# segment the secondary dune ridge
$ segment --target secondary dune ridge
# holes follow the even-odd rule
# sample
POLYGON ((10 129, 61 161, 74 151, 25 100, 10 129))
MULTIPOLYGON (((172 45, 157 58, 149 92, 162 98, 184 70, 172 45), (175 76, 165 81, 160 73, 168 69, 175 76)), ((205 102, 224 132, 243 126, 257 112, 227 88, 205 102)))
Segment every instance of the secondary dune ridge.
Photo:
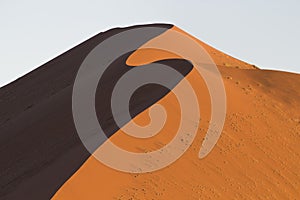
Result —
MULTIPOLYGON (((201 118, 196 138, 186 153, 177 161, 163 170, 145 174, 135 174, 123 173, 109 168, 98 161, 85 150, 78 137, 72 121, 71 106, 71 91, 76 72, 85 55, 99 42, 123 29, 114 29, 91 39, 50 62, 28 75, 0 90, 0 109, 1 157, 1 199, 16 199, 24 197, 35 199, 73 199, 236 199, 295 199, 300 196, 299 158, 300 124, 299 107, 300 97, 299 86, 300 80, 298 74, 263 70, 233 58, 199 41, 217 64, 222 75, 227 95, 227 112, 225 126, 221 137, 213 151, 204 159, 200 160, 197 155, 208 126, 210 117, 210 104, 208 91, 201 76, 192 69, 189 63, 174 55, 155 50, 136 50, 125 62, 130 65, 139 65, 159 60, 172 59, 164 62, 184 74, 196 91, 204 91, 197 94, 201 111, 201 118)), ((171 139, 180 119, 179 105, 172 93, 162 88, 152 87, 140 91, 131 107, 137 123, 145 124, 149 121, 148 112, 149 106, 156 102, 164 106, 168 113, 168 120, 165 127, 157 136, 145 141, 135 140, 113 126, 108 126, 107 133, 111 140, 119 146, 130 151, 145 152, 161 147, 171 139), (133 109, 142 105, 141 109, 133 109)), ((165 34, 170 29, 182 30, 170 25, 148 25, 166 27, 165 34)), ((126 60, 122 59, 113 66, 122 66, 126 60)), ((99 110, 101 108, 101 99, 97 100, 99 110)), ((115 71, 113 67, 111 73, 123 73, 115 71)), ((153 41, 161 36, 153 36, 153 41)), ((106 119, 101 123, 105 125, 106 119)))

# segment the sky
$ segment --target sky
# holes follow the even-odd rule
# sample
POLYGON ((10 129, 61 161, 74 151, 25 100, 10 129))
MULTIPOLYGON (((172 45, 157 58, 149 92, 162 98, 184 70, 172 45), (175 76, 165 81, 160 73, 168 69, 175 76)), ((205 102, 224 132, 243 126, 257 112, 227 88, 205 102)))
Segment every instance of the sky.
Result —
POLYGON ((197 0, 193 1, 165 0, 154 0, 148 1, 138 0, 118 1, 114 0, 104 1, 65 1, 57 0, 47 1, 29 0, 25 1, 9 0, 0 0, 0 87, 5 85, 29 72, 96 34, 115 27, 123 27, 137 24, 154 23, 172 23, 210 45, 232 56, 257 66, 263 69, 272 69, 300 73, 300 22, 300 0, 264 0, 241 1, 233 0, 197 0))

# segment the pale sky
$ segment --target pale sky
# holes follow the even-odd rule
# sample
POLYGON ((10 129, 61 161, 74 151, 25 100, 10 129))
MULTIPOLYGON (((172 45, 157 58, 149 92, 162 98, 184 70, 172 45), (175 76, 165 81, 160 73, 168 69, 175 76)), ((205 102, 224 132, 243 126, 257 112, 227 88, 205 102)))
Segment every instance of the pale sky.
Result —
POLYGON ((157 0, 145 1, 139 0, 117 1, 113 0, 105 1, 74 1, 69 0, 65 1, 58 0, 46 1, 29 0, 25 1, 9 0, 0 0, 0 87, 27 73, 85 40, 98 33, 114 27, 122 27, 137 24, 153 23, 157 22, 174 24, 205 42, 222 51, 237 58, 265 69, 274 69, 300 73, 300 20, 300 0, 268 0, 264 1, 258 0, 245 1, 223 0, 205 0, 185 1, 157 0))

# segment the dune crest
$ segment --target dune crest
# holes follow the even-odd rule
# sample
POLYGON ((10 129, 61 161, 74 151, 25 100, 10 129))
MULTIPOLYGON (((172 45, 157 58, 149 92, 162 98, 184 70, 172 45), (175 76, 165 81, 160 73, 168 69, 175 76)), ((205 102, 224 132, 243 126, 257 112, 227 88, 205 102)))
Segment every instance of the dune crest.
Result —
MULTIPOLYGON (((259 69, 255 66, 236 59, 213 48, 175 26, 167 24, 151 24, 114 29, 98 34, 10 84, 0 89, 0 163, 0 199, 61 199, 65 200, 88 199, 268 199, 297 199, 300 195, 300 150, 299 146, 300 136, 300 75, 291 73, 259 69), (173 138, 180 120, 180 109, 178 101, 172 91, 154 84, 142 88, 133 95, 129 108, 134 122, 144 126, 149 123, 149 110, 155 103, 164 106, 168 115, 165 125, 159 133, 145 140, 136 139, 122 132, 113 120, 110 106, 111 94, 117 79, 134 67, 158 61, 174 69, 188 80, 196 92, 202 118, 195 122, 198 127, 196 138, 186 152, 176 162, 158 171, 141 174, 120 172, 108 167, 97 160, 86 150, 77 133, 72 114, 72 90, 78 69, 89 52, 106 39, 118 33, 138 27, 159 27, 161 31, 147 35, 141 46, 160 40, 172 29, 180 32, 197 41, 209 54, 216 64, 222 76, 227 96, 227 109, 225 125, 221 136, 213 150, 203 159, 199 159, 198 154, 208 128, 211 116, 211 104, 208 89, 202 77, 196 72, 191 63, 177 55, 169 52, 151 49, 140 49, 123 55, 111 64, 100 82, 101 87, 96 95, 96 110, 99 115, 98 119, 110 141, 128 151, 145 153, 163 147, 173 138)), ((181 80, 171 78, 176 88, 181 80)))
MULTIPOLYGON (((166 168, 159 171, 145 174, 129 174, 116 171, 107 167, 93 157, 89 158, 85 163, 64 185, 52 199, 75 199, 100 197, 106 199, 216 199, 229 199, 236 198, 255 199, 262 198, 285 199, 296 198, 299 194, 300 175, 296 172, 300 170, 298 165, 299 159, 299 124, 292 120, 297 114, 297 110, 293 109, 299 107, 299 92, 293 93, 300 82, 299 75, 272 71, 259 70, 251 65, 233 58, 209 46, 198 40, 210 54, 221 71, 227 92, 228 104, 228 111, 225 126, 221 138, 216 147, 208 157, 202 160, 197 159, 197 152, 208 127, 210 116, 210 102, 206 86, 199 74, 192 72, 185 77, 203 93, 197 94, 200 101, 201 119, 196 139, 190 148, 178 161, 166 168), (283 102, 279 99, 282 93, 290 94, 294 104, 283 102), (293 88, 288 87, 293 84, 293 88), (79 192, 74 194, 74 190, 79 192)), ((112 136, 111 140, 120 147, 135 152, 148 152, 161 147, 168 143, 176 130, 179 118, 179 108, 175 97, 171 93, 156 103, 166 107, 168 114, 168 122, 162 131, 156 136, 148 140, 142 140, 134 139, 119 131, 112 136)), ((126 63, 131 66, 137 66, 154 62, 158 60, 181 58, 172 53, 151 49, 142 49, 134 52, 128 59, 126 63)), ((149 119, 148 109, 133 119, 138 123, 146 125, 149 119)), ((161 35, 149 41, 148 43, 154 42, 168 32, 161 35)))

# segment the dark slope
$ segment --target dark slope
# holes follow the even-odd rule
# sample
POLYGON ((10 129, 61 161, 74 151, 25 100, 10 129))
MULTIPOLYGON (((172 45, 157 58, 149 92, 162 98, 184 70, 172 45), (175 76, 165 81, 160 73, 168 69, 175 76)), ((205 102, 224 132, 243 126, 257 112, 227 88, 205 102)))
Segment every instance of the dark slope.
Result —
MULTIPOLYGON (((76 132, 72 116, 72 87, 79 67, 87 54, 99 43, 109 37, 120 32, 134 27, 115 29, 99 34, 77 46, 16 81, 0 89, 0 184, 0 199, 49 199, 72 174, 77 170, 90 155, 82 144, 76 132)), ((134 94, 131 101, 130 110, 133 116, 137 115, 168 93, 168 89, 155 85, 149 85, 134 94)), ((109 72, 104 75, 109 81, 105 83, 106 90, 110 91, 118 78, 132 68, 124 64, 129 54, 121 57, 109 67, 109 72)), ((174 59, 174 60, 161 61, 185 75, 193 68, 188 61, 174 59)), ((97 112, 107 112, 107 118, 111 117, 109 96, 101 97, 104 91, 98 90, 97 95, 97 112)), ((111 136, 118 128, 114 122, 109 123, 103 118, 99 119, 107 135, 111 136)), ((172 27, 172 25, 153 24, 147 26, 162 27, 162 33, 172 27)), ((174 79, 174 85, 180 81, 174 79)))

